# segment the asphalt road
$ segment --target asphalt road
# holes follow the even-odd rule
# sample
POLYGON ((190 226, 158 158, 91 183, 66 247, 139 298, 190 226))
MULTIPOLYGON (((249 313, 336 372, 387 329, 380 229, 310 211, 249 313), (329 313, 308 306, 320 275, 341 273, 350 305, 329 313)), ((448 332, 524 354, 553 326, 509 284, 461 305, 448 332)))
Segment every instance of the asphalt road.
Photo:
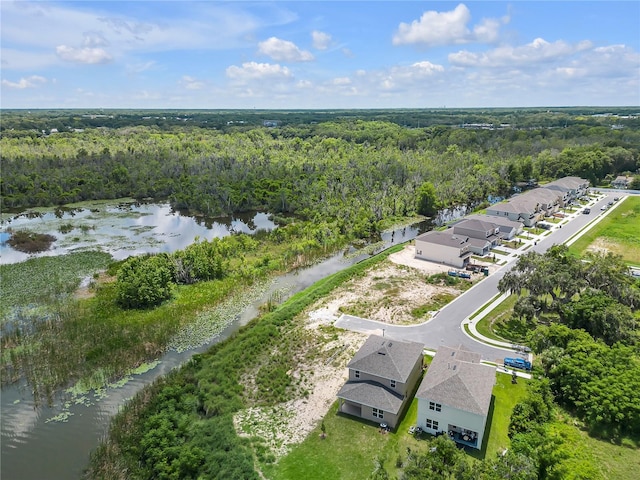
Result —
MULTIPOLYGON (((440 310, 434 318, 422 324, 409 326, 391 325, 371 320, 348 316, 344 316, 335 323, 336 327, 362 332, 382 334, 386 337, 423 342, 427 349, 435 350, 441 345, 456 346, 462 343, 474 351, 480 353, 485 360, 502 363, 504 357, 514 353, 512 350, 497 347, 480 342, 465 333, 461 323, 499 293, 497 286, 499 281, 515 264, 517 257, 511 256, 507 264, 493 274, 479 282, 440 310)), ((617 192, 602 192, 607 196, 591 206, 591 213, 578 215, 539 241, 527 251, 545 252, 554 245, 564 243, 589 223, 605 216, 610 210, 602 211, 601 207, 605 205, 615 197, 621 197, 625 195, 617 192)))

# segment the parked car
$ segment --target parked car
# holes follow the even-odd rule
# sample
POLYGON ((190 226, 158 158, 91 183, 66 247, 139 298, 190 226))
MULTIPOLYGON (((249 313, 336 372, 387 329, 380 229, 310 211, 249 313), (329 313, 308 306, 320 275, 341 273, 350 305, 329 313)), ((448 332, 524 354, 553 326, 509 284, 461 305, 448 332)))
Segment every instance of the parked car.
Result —
POLYGON ((506 367, 517 368, 529 371, 531 368, 531 362, 528 361, 521 358, 512 358, 506 357, 508 358, 504 358, 504 366, 506 367))

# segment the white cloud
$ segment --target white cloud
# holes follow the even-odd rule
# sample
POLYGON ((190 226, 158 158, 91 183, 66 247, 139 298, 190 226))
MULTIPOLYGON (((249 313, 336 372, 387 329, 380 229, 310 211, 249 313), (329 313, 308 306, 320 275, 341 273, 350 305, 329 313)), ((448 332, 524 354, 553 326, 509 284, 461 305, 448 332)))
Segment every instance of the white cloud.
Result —
POLYGON ((580 42, 574 45, 569 44, 561 40, 551 43, 541 38, 536 38, 533 42, 520 46, 502 46, 495 49, 480 53, 461 51, 450 54, 448 58, 453 65, 465 67, 496 67, 535 64, 561 58, 565 58, 593 47, 589 41, 580 42))
POLYGON ((418 75, 423 76, 428 75, 426 76, 432 75, 436 73, 444 72, 444 67, 441 65, 434 64, 428 61, 420 61, 422 62, 417 62, 412 65, 410 71, 414 72, 418 75))
POLYGON ((1 80, 2 85, 8 87, 8 88, 19 89, 34 88, 46 82, 46 78, 38 75, 34 75, 30 76, 21 78, 18 82, 13 82, 6 79, 1 80))
POLYGON ((292 77, 292 73, 289 69, 278 64, 261 63, 253 62, 246 62, 240 67, 234 65, 230 66, 226 69, 226 74, 228 78, 242 82, 253 80, 258 80, 266 78, 273 79, 287 79, 292 77))
POLYGON ((334 85, 349 85, 352 83, 350 78, 346 77, 336 77, 338 78, 334 78, 331 83, 334 85))
POLYGON ((61 60, 69 62, 85 64, 103 64, 111 62, 113 58, 107 51, 101 48, 92 48, 90 47, 76 48, 64 45, 60 45, 56 47, 56 53, 61 60))
POLYGON ((105 47, 110 45, 110 43, 104 36, 101 32, 84 32, 83 35, 83 46, 91 48, 96 47, 105 47))
POLYGON ((258 44, 258 52, 261 54, 266 55, 277 61, 298 62, 305 62, 314 60, 314 56, 310 52, 301 50, 292 42, 280 39, 275 37, 272 37, 264 41, 263 41, 258 44))
POLYGON ((354 58, 355 56, 352 51, 348 48, 344 47, 346 48, 342 48, 341 50, 344 56, 348 58, 354 58))
POLYGON ((205 83, 194 78, 190 76, 184 75, 180 81, 180 85, 181 85, 188 90, 199 90, 205 87, 205 83))
POLYGON ((137 13, 112 15, 98 3, 89 2, 77 9, 72 1, 65 5, 52 2, 0 1, 0 12, 2 20, 3 69, 38 69, 50 65, 60 64, 63 59, 56 52, 56 46, 74 48, 73 52, 62 49, 62 55, 81 62, 97 56, 105 60, 106 56, 98 51, 82 50, 108 47, 109 55, 116 59, 126 59, 128 54, 177 51, 192 49, 217 50, 248 46, 257 30, 264 26, 285 24, 295 20, 295 15, 277 5, 258 14, 240 4, 213 2, 184 2, 180 4, 179 14, 175 16, 176 9, 169 8, 170 13, 163 13, 164 9, 154 9, 152 3, 139 2, 136 9, 125 9, 137 13))
POLYGON ((331 35, 324 32, 318 31, 313 31, 311 35, 312 37, 313 47, 318 50, 326 50, 331 43, 332 39, 331 35))
POLYGON ((475 42, 486 43, 493 43, 498 41, 500 25, 509 22, 509 17, 505 16, 500 19, 484 19, 470 31, 468 25, 471 20, 470 10, 462 3, 452 10, 443 12, 431 11, 424 12, 419 20, 415 20, 409 24, 401 22, 392 40, 394 45, 413 44, 420 44, 426 46, 432 46, 462 44, 475 42))

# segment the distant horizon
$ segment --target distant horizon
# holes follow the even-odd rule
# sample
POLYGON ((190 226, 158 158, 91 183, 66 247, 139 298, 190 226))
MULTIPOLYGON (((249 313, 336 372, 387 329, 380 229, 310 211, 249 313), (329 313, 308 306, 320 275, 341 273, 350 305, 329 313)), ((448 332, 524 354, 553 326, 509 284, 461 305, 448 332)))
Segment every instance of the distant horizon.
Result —
POLYGON ((324 112, 339 111, 391 111, 396 110, 419 111, 476 110, 532 110, 565 109, 596 109, 601 110, 612 109, 616 110, 636 108, 640 109, 640 104, 638 105, 567 105, 557 106, 551 105, 502 107, 498 106, 492 107, 384 107, 386 108, 374 107, 334 108, 203 108, 190 108, 172 107, 168 108, 158 107, 149 108, 127 107, 94 107, 90 106, 84 107, 39 107, 35 108, 23 107, 8 108, 0 107, 0 111, 28 111, 32 110, 36 111, 47 110, 80 110, 121 111, 127 110, 150 111, 193 111, 197 112, 216 111, 248 111, 252 112, 271 111, 278 111, 282 112, 291 111, 299 112, 312 111, 320 111, 324 112))

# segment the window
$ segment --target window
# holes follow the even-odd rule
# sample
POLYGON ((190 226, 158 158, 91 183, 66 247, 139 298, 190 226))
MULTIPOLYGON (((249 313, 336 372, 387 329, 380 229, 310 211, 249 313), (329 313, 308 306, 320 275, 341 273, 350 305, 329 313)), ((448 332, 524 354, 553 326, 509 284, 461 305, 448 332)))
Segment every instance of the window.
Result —
POLYGON ((355 370, 354 374, 355 378, 360 378, 360 374, 359 370, 355 370))
POLYGON ((429 402, 429 409, 437 412, 441 412, 442 407, 441 404, 433 402, 429 402))
POLYGON ((379 418, 379 419, 383 419, 383 415, 384 413, 383 411, 376 408, 373 408, 373 416, 379 418))
POLYGON ((439 423, 437 421, 429 419, 426 419, 426 428, 436 430, 438 430, 439 423))
POLYGON ((394 380, 390 380, 390 387, 392 388, 396 388, 396 381, 394 380))

